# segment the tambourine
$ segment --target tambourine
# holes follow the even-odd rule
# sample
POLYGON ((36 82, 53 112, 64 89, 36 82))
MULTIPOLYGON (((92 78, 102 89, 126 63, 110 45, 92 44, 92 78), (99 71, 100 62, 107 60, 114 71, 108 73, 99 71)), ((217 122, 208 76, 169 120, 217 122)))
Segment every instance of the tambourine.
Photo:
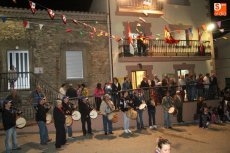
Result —
POLYGON ((72 119, 76 121, 80 119, 81 117, 81 115, 79 111, 74 111, 72 114, 72 119))
POLYGON ((133 109, 129 109, 126 113, 126 116, 131 119, 134 120, 136 119, 138 114, 136 113, 138 112, 133 109))
POLYGON ((66 119, 65 122, 66 126, 71 126, 73 122, 72 116, 70 115, 66 115, 66 119))
POLYGON ((96 110, 92 110, 90 113, 90 118, 94 119, 97 118, 98 114, 96 110))
POLYGON ((146 110, 144 109, 148 106, 144 103, 143 103, 139 106, 139 110, 146 110))
POLYGON ((177 109, 176 111, 175 106, 174 108, 173 106, 169 108, 168 113, 171 114, 176 115, 177 113, 177 109))
POLYGON ((114 123, 117 123, 118 121, 118 114, 114 112, 112 112, 108 114, 108 120, 110 120, 114 123))
POLYGON ((50 124, 52 120, 52 115, 49 113, 47 113, 46 116, 46 124, 50 124))
POLYGON ((26 123, 26 122, 25 118, 21 117, 18 117, 16 120, 16 126, 17 128, 21 128, 25 127, 26 123))

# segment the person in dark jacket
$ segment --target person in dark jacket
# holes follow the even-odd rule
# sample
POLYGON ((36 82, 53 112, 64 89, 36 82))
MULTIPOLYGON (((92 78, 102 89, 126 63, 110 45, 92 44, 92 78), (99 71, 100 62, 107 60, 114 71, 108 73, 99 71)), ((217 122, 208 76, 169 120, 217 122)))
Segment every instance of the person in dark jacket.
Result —
POLYGON ((131 133, 133 132, 129 129, 130 125, 130 119, 127 115, 127 113, 130 113, 127 111, 133 111, 129 109, 132 109, 133 105, 131 98, 130 99, 128 91, 123 91, 123 95, 120 100, 120 108, 123 113, 124 123, 124 132, 127 133, 131 133))
POLYGON ((55 145, 56 149, 62 148, 60 147, 65 144, 66 144, 66 139, 65 122, 65 115, 63 110, 62 109, 62 102, 61 100, 57 100, 56 103, 56 105, 53 111, 54 124, 56 131, 56 141, 55 145))
MULTIPOLYGON (((74 110, 76 107, 76 105, 75 105, 70 102, 69 101, 69 97, 65 96, 64 96, 62 100, 63 104, 62 102, 62 109, 65 115, 73 116, 72 115, 72 114, 74 110)), ((71 139, 75 138, 72 136, 72 124, 68 126, 66 126, 66 128, 68 135, 69 138, 71 139)))
POLYGON ((115 77, 113 78, 112 89, 112 100, 114 103, 116 109, 119 109, 120 93, 119 93, 121 90, 121 86, 118 80, 119 79, 115 77))
POLYGON ((86 136, 86 126, 85 126, 87 122, 87 128, 88 134, 92 135, 93 133, 92 134, 91 122, 90 113, 92 109, 92 107, 91 107, 87 97, 84 97, 82 101, 79 101, 79 111, 81 114, 82 130, 84 136, 86 136))
POLYGON ((42 145, 46 145, 47 143, 48 142, 52 140, 53 139, 49 139, 48 132, 46 124, 46 114, 49 110, 49 108, 47 108, 43 105, 46 103, 46 99, 44 98, 40 98, 39 100, 39 104, 37 105, 36 120, 39 128, 40 140, 40 144, 42 145))
POLYGON ((2 118, 4 130, 6 131, 5 144, 6 153, 11 153, 13 149, 14 150, 19 150, 22 148, 18 147, 17 141, 16 124, 16 112, 10 108, 12 104, 10 100, 5 100, 3 103, 3 107, 2 118), (11 144, 11 140, 12 142, 12 147, 11 144))

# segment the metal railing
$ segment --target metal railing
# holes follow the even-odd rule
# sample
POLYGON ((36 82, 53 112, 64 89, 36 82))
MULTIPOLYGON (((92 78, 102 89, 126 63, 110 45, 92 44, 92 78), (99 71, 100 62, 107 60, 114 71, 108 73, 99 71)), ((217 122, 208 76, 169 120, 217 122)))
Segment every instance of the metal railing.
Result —
POLYGON ((119 42, 119 49, 120 53, 119 56, 121 57, 134 56, 153 56, 151 57, 158 56, 211 56, 211 46, 210 41, 203 41, 202 45, 198 40, 181 40, 177 43, 173 44, 169 44, 164 41, 166 40, 155 40, 151 39, 142 41, 144 42, 140 45, 138 45, 136 40, 134 39, 132 44, 129 44, 129 41, 126 39, 124 39, 119 42))

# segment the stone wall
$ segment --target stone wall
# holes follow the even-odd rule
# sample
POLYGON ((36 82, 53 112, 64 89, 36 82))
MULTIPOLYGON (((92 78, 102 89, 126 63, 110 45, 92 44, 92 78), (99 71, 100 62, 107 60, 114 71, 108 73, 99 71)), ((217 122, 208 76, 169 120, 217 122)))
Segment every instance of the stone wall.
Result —
POLYGON ((48 15, 46 11, 42 11, 37 15, 31 16, 30 10, 5 9, 1 9, 0 14, 12 17, 3 22, 0 23, 0 72, 7 72, 7 50, 15 50, 15 46, 19 46, 19 50, 28 50, 30 58, 30 72, 34 72, 34 67, 43 67, 44 73, 40 76, 48 82, 52 86, 57 89, 58 89, 63 82, 70 82, 76 85, 84 82, 89 87, 91 95, 98 81, 103 84, 110 79, 109 54, 109 36, 97 36, 98 30, 91 39, 90 33, 92 29, 81 24, 73 24, 72 19, 78 20, 82 23, 85 23, 99 30, 107 31, 107 18, 106 14, 94 14, 74 12, 64 12, 65 16, 70 16, 68 22, 65 26, 60 19, 55 20, 47 19, 48 15), (84 75, 84 79, 70 80, 66 80, 65 51, 83 51, 84 75), (30 28, 25 28, 23 25, 23 20, 28 20, 30 23, 30 28), (39 29, 39 24, 43 24, 43 28, 39 29), (66 29, 70 29, 73 30, 68 33, 66 29))

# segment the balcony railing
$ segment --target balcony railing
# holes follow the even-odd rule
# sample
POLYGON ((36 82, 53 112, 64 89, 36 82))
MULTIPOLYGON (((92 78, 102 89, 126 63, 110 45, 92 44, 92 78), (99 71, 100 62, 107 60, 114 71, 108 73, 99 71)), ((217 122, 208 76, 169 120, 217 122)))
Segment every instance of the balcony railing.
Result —
POLYGON ((210 59, 211 53, 211 46, 210 41, 203 41, 201 45, 200 42, 196 40, 180 40, 178 43, 174 44, 169 44, 164 41, 166 40, 146 40, 140 45, 136 43, 136 39, 135 41, 134 39, 132 44, 128 44, 128 40, 125 39, 119 42, 119 48, 120 54, 119 52, 119 57, 126 57, 139 56, 160 57, 164 56, 169 57, 167 56, 174 57, 180 57, 178 56, 186 57, 190 56, 195 57, 209 57, 210 59))

